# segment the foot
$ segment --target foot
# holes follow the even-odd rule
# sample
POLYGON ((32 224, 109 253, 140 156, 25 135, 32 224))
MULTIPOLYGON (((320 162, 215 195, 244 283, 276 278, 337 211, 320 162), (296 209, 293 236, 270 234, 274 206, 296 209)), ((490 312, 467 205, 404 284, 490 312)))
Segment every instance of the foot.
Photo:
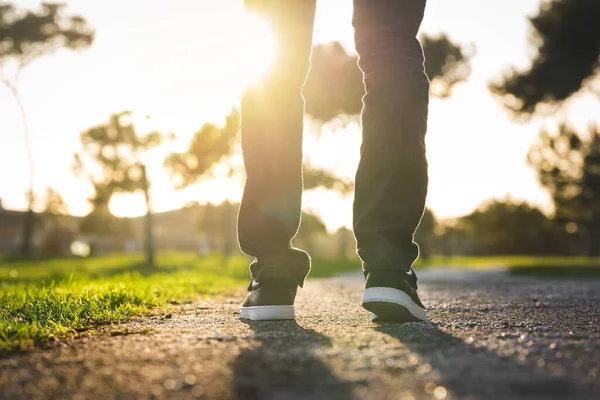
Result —
POLYGON ((241 319, 257 320, 290 320, 295 318, 294 306, 294 302, 297 290, 297 285, 288 281, 276 280, 261 282, 260 283, 253 280, 248 288, 249 292, 241 307, 240 316, 241 319))
POLYGON ((363 296, 362 306, 373 314, 373 322, 430 322, 427 316, 425 308, 419 298, 417 291, 417 279, 412 268, 409 273, 397 271, 372 271, 367 273, 366 284, 363 296))

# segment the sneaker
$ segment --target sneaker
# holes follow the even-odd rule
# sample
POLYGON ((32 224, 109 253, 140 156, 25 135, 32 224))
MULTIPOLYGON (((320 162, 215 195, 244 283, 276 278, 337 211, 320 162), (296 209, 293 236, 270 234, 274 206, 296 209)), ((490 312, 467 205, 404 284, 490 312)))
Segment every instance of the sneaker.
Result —
POLYGON ((295 319, 294 302, 297 291, 297 285, 288 281, 276 280, 271 280, 267 282, 258 282, 253 279, 248 288, 249 292, 241 307, 240 316, 241 319, 257 320, 288 320, 295 319))
POLYGON ((367 273, 365 289, 363 295, 362 306, 373 314, 373 322, 430 322, 426 314, 426 310, 417 293, 417 278, 412 268, 409 272, 387 271, 371 271, 367 273))

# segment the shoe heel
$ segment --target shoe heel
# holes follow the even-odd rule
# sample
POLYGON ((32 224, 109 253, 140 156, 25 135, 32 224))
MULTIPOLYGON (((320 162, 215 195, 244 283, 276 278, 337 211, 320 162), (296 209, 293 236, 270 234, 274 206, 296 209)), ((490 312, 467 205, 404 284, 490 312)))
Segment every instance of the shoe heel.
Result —
POLYGON ((268 306, 263 306, 241 307, 240 316, 241 319, 256 320, 291 320, 295 319, 295 311, 293 305, 272 305, 268 306))
POLYGON ((387 287, 373 287, 365 289, 363 296, 362 307, 374 314, 373 322, 430 322, 424 309, 418 306, 407 294, 400 290, 387 287))

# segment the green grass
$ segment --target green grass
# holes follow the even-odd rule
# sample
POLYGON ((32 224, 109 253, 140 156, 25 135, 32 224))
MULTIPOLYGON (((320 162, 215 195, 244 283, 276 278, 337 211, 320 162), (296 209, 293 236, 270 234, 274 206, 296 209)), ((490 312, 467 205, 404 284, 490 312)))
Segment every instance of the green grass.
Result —
MULTIPOLYGON (((201 296, 230 293, 245 287, 249 278, 247 258, 241 256, 232 258, 225 262, 218 255, 200 259, 195 254, 177 253, 159 254, 156 268, 147 267, 141 255, 119 255, 87 259, 61 259, 26 261, 6 261, 0 264, 0 351, 19 349, 29 349, 52 338, 63 338, 94 327, 99 324, 119 322, 169 304, 192 301, 201 296)), ((312 278, 327 277, 351 270, 360 272, 360 263, 343 261, 313 261, 312 278)))
POLYGON ((600 257, 593 258, 589 257, 552 257, 530 256, 486 256, 480 257, 464 256, 448 257, 434 256, 425 262, 421 260, 417 261, 416 266, 426 267, 429 266, 446 266, 452 268, 456 268, 460 267, 467 268, 479 268, 502 267, 512 268, 525 267, 589 267, 600 266, 600 257))
POLYGON ((433 266, 445 266, 451 268, 468 268, 483 269, 493 267, 499 267, 506 268, 511 275, 530 276, 549 278, 579 278, 600 277, 600 257, 551 257, 529 256, 489 256, 487 257, 454 257, 450 258, 440 257, 433 257, 425 262, 418 260, 416 267, 426 268, 433 266))
POLYGON ((600 265, 585 265, 581 266, 572 266, 568 267, 564 266, 525 266, 509 267, 508 272, 513 275, 522 276, 530 276, 542 278, 596 278, 600 277, 600 265))
MULTIPOLYGON (((195 254, 179 253, 166 253, 158 255, 157 267, 152 268, 145 265, 142 255, 119 255, 87 259, 62 259, 27 261, 0 261, 0 351, 31 348, 52 338, 63 338, 102 324, 124 321, 134 316, 146 313, 153 309, 161 309, 169 305, 196 300, 200 297, 228 293, 245 288, 248 280, 248 259, 244 257, 233 257, 225 263, 219 255, 200 259, 195 254)), ((416 267, 440 266, 478 268, 497 266, 507 267, 513 274, 544 276, 600 276, 600 258, 570 257, 520 257, 456 257, 451 259, 435 257, 425 262, 419 260, 416 267)), ((314 260, 309 278, 323 278, 347 272, 361 272, 360 261, 314 260)))
POLYGON ((157 263, 159 267, 151 268, 145 265, 141 256, 114 256, 91 259, 71 259, 23 262, 9 262, 0 265, 0 350, 26 349, 53 337, 64 337, 102 323, 123 321, 131 317, 168 304, 195 300, 200 296, 231 292, 243 286, 247 276, 247 259, 238 256, 224 264, 219 256, 200 259, 192 254, 179 254, 173 253, 160 255, 157 263))

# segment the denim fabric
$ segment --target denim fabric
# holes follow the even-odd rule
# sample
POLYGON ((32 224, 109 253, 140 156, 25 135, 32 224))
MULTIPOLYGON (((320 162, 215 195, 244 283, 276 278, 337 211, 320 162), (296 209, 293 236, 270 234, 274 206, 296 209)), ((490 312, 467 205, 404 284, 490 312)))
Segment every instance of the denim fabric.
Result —
MULTIPOLYGON (((425 10, 425 0, 354 0, 354 16, 355 40, 366 91, 361 117, 363 134, 360 162, 356 176, 354 211, 354 231, 364 270, 399 269, 407 272, 419 254, 413 237, 423 212, 427 188, 427 165, 424 140, 427 127, 429 81, 424 70, 422 49, 416 37, 425 10)), ((292 246, 291 242, 300 225, 302 186, 302 140, 304 105, 301 89, 309 70, 316 0, 245 0, 246 8, 263 16, 275 33, 276 56, 270 72, 260 86, 249 86, 244 89, 241 107, 242 145, 247 178, 238 217, 238 235, 241 251, 256 258, 250 268, 253 279, 282 278, 292 280, 301 286, 310 269, 310 258, 307 253, 292 246)))

